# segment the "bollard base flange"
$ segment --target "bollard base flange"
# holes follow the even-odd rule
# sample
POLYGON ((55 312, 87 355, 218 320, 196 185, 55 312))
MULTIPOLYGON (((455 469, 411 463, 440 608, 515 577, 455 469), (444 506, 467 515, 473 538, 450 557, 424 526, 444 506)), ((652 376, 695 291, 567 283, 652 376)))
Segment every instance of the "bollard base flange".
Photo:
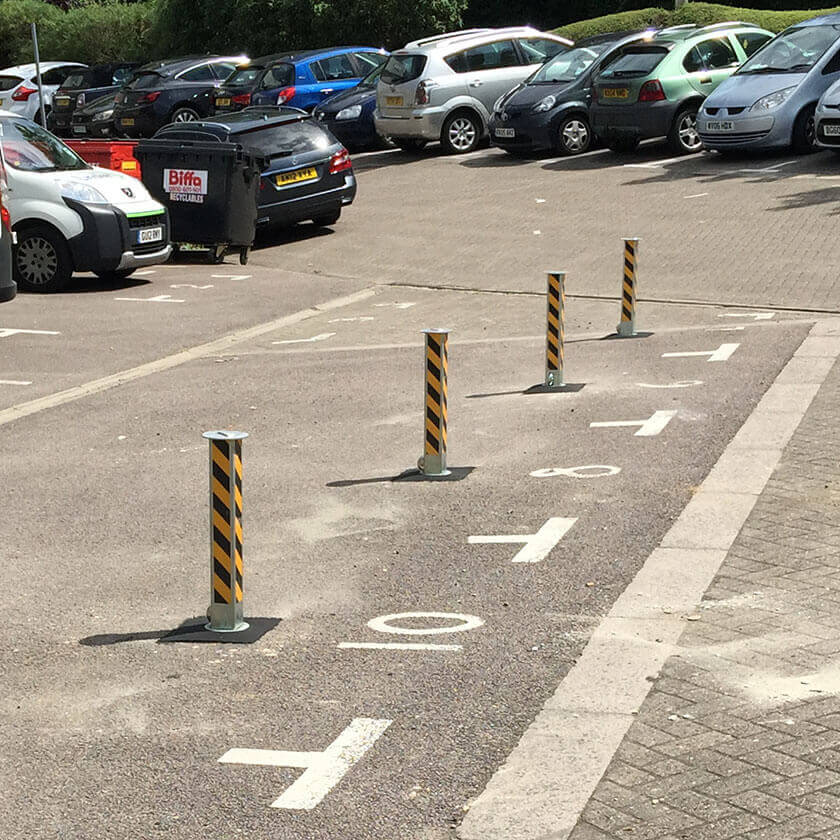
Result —
POLYGON ((249 629, 250 626, 248 622, 242 621, 232 628, 224 628, 214 627, 209 622, 204 625, 205 630, 218 633, 237 633, 249 629))

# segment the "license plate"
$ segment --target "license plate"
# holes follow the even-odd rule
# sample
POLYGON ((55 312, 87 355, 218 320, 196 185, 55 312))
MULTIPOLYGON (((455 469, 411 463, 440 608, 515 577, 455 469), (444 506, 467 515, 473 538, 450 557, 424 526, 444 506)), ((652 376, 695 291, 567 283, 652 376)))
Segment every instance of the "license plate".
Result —
POLYGON ((501 138, 515 138, 515 129, 511 128, 496 128, 494 133, 496 137, 501 138))
POLYGON ((708 131, 720 131, 718 132, 734 131, 735 127, 734 122, 730 121, 707 121, 706 127, 708 131))
POLYGON ((61 97, 55 97, 54 102, 58 105, 62 107, 66 107, 70 105, 71 100, 70 97, 63 96, 61 97))
POLYGON ((86 127, 83 125, 73 125, 72 130, 74 134, 86 134, 86 127))
POLYGON ((121 122, 121 125, 126 126, 134 126, 135 122, 134 118, 122 118, 120 122, 121 122))
POLYGON ((386 106, 398 107, 403 105, 403 96, 386 96, 385 101, 386 106))
POLYGON ((138 244, 143 244, 162 241, 163 237, 163 227, 151 227, 139 230, 138 233, 137 240, 138 244))
POLYGON ((223 107, 228 106, 232 103, 230 98, 217 98, 215 102, 217 107, 223 107))
POLYGON ((317 170, 312 167, 279 174, 275 176, 275 183, 280 187, 291 184, 314 180, 318 178, 317 170))
POLYGON ((823 125, 823 132, 825 136, 840 136, 840 125, 823 125))
POLYGON ((626 99, 629 95, 629 89, 625 88, 603 88, 602 94, 604 99, 626 99))

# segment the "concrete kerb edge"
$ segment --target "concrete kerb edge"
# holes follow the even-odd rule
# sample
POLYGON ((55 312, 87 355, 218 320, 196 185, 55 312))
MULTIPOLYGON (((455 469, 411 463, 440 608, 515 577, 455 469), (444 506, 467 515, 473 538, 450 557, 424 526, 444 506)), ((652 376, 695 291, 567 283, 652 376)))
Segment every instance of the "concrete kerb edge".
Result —
POLYGON ((783 448, 805 415, 818 390, 840 353, 840 332, 835 321, 818 321, 763 397, 737 435, 731 441, 692 500, 593 633, 582 655, 508 757, 470 807, 456 834, 462 840, 566 840, 634 720, 634 714, 652 686, 652 681, 680 636, 685 614, 696 609, 782 456, 783 448), (776 384, 803 381, 792 374, 806 360, 821 359, 804 382, 816 387, 779 389, 776 384), (761 451, 760 476, 754 481, 744 473, 744 455, 761 451), (687 565, 662 589, 663 574, 682 554, 692 574, 684 574, 687 565), (709 518, 719 511, 726 513, 726 541, 708 538, 721 532, 717 527, 709 528, 709 518), (765 421, 778 416, 780 392, 787 398, 782 435, 765 421), (651 628, 659 635, 651 641, 651 628))

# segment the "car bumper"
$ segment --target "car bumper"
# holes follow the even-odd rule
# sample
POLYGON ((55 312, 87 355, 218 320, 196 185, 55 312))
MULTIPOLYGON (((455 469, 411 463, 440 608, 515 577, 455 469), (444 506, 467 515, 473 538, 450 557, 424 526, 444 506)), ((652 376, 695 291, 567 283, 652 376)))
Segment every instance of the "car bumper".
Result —
POLYGON ((398 116, 381 114, 378 110, 374 112, 374 122, 376 130, 379 135, 388 137, 431 140, 439 140, 447 111, 429 108, 406 111, 398 116))
POLYGON ((113 133, 113 127, 111 122, 73 122, 69 133, 71 137, 76 138, 92 137, 96 138, 103 137, 110 137, 113 133))
POLYGON ((713 150, 757 148, 788 145, 790 141, 790 126, 784 131, 774 115, 754 116, 727 116, 707 115, 702 112, 698 116, 697 127, 700 138, 706 148, 713 150), (732 124, 732 129, 727 131, 711 130, 709 125, 726 121, 732 124))
POLYGON ((524 113, 519 115, 511 116, 506 120, 501 119, 500 115, 494 113, 490 121, 489 132, 491 143, 502 148, 511 149, 548 149, 553 147, 554 143, 552 124, 542 114, 524 113), (504 132, 513 131, 513 137, 497 135, 500 130, 504 132))
POLYGON ((114 112, 114 125, 117 133, 131 137, 151 137, 163 124, 151 109, 136 109, 132 108, 114 112), (134 122, 126 125, 126 120, 134 122))
POLYGON ((832 134, 830 135, 826 134, 826 128, 832 129, 836 131, 840 131, 840 109, 836 108, 825 108, 817 110, 815 117, 816 139, 818 145, 825 148, 837 149, 840 148, 840 135, 832 134))
POLYGON ((53 109, 48 116, 48 124, 54 128, 51 130, 65 131, 69 131, 72 123, 72 111, 62 112, 53 109))
POLYGON ((306 220, 335 211, 353 203, 357 190, 357 183, 353 173, 345 176, 343 185, 314 194, 298 196, 279 201, 258 204, 257 226, 264 226, 288 224, 306 220))
POLYGON ((674 118, 679 108, 679 103, 666 100, 652 103, 635 103, 628 105, 592 105, 590 110, 591 126, 594 134, 607 141, 628 139, 643 140, 667 136, 671 129, 674 118))

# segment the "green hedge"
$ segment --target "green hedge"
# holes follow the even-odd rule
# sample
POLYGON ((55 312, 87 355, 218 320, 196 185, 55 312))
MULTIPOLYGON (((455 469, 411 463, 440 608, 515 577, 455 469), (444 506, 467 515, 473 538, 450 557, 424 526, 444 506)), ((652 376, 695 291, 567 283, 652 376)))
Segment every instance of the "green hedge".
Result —
POLYGON ((840 7, 813 10, 775 11, 737 7, 708 3, 693 2, 684 4, 677 12, 658 8, 650 8, 637 11, 607 15, 571 24, 555 30, 558 34, 576 40, 596 34, 633 29, 642 29, 649 25, 662 26, 690 23, 707 24, 732 20, 740 20, 752 23, 774 32, 778 32, 793 24, 819 15, 840 12, 840 7))

